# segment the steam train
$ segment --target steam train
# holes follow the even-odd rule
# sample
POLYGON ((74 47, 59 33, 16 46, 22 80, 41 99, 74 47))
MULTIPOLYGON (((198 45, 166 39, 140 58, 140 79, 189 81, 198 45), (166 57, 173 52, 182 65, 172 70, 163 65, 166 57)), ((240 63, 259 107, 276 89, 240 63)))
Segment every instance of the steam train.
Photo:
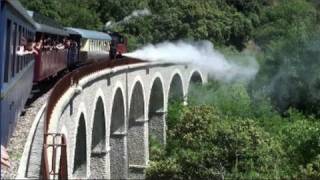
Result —
POLYGON ((90 30, 69 27, 65 28, 51 19, 32 11, 28 11, 22 6, 18 0, 1 0, 0 5, 0 88, 1 92, 0 105, 1 137, 1 144, 6 145, 16 125, 16 120, 21 113, 32 89, 33 84, 42 82, 56 75, 62 71, 75 68, 76 66, 96 61, 116 58, 127 51, 127 42, 125 37, 118 33, 107 33, 90 30), (38 49, 38 53, 21 55, 17 54, 25 39, 37 42, 43 42, 38 49), (66 40, 74 42, 65 48, 52 48, 49 43, 66 40), (46 40, 50 41, 44 42, 46 40))

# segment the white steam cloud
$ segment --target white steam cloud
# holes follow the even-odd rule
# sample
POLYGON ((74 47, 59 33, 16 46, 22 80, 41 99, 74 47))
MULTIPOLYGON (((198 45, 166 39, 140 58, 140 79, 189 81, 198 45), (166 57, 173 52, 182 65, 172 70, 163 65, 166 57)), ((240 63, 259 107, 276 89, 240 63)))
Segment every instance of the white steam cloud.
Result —
POLYGON ((134 10, 130 15, 125 17, 122 21, 127 22, 133 18, 145 16, 147 16, 151 15, 151 13, 149 9, 145 8, 146 9, 138 10, 134 10))
POLYGON ((259 69, 259 66, 254 57, 250 56, 245 56, 245 58, 228 59, 221 53, 214 49, 213 45, 210 41, 189 42, 179 41, 177 42, 164 42, 159 44, 153 45, 149 44, 142 48, 133 52, 124 54, 125 56, 151 61, 161 61, 177 63, 186 63, 193 64, 199 66, 208 72, 210 76, 215 79, 226 82, 234 81, 239 80, 249 80, 254 78, 259 69))
POLYGON ((122 24, 124 23, 128 23, 131 19, 145 16, 148 16, 152 14, 150 10, 146 8, 139 10, 134 10, 130 15, 126 16, 123 20, 116 22, 108 21, 105 25, 106 28, 110 28, 116 25, 122 24))

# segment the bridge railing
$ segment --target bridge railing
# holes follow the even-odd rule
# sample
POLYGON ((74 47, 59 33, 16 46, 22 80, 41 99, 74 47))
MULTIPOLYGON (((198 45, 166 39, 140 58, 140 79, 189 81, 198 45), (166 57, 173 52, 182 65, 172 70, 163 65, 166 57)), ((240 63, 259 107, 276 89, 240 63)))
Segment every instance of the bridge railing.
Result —
MULTIPOLYGON (((43 158, 42 175, 44 179, 49 179, 53 176, 54 179, 57 175, 61 179, 68 179, 67 160, 67 152, 66 141, 65 136, 58 135, 61 140, 57 140, 53 143, 48 144, 48 138, 52 137, 53 134, 48 132, 51 117, 55 106, 66 91, 74 85, 78 83, 80 79, 95 72, 108 68, 112 68, 117 66, 133 64, 138 63, 144 62, 141 60, 129 58, 124 58, 122 59, 113 60, 105 61, 101 61, 90 64, 79 68, 69 73, 57 82, 52 91, 50 95, 48 100, 46 114, 45 113, 44 135, 43 158), (56 172, 56 152, 59 147, 61 151, 59 170, 56 172), (49 162, 48 148, 52 148, 51 159, 52 164, 50 169, 49 162)), ((54 135, 56 138, 57 134, 54 135)))

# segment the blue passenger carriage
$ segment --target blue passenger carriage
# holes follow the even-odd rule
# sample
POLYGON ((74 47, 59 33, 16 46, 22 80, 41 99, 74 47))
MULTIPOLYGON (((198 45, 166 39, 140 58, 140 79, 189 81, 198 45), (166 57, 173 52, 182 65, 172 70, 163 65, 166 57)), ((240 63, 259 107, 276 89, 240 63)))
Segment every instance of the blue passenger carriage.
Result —
POLYGON ((6 145, 11 134, 15 126, 17 117, 18 117, 23 109, 32 87, 34 63, 34 56, 31 54, 21 56, 17 55, 18 47, 22 45, 23 41, 29 40, 33 40, 35 36, 35 26, 34 22, 27 13, 18 0, 1 0, 0 5, 0 87, 1 91, 0 108, 1 132, 1 144, 6 145))

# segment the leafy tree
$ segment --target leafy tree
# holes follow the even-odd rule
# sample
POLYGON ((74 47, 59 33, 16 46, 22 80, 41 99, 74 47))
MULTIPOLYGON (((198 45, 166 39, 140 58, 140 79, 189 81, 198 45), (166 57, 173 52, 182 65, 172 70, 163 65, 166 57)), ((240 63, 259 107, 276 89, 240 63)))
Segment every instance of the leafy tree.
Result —
POLYGON ((320 132, 320 120, 305 115, 293 109, 289 109, 287 117, 281 117, 277 112, 272 110, 268 100, 262 98, 258 101, 249 97, 244 85, 222 85, 215 82, 209 84, 203 87, 195 87, 199 94, 208 96, 200 98, 197 94, 192 93, 189 98, 191 101, 187 107, 180 104, 169 105, 168 120, 167 145, 163 148, 157 147, 157 153, 153 155, 152 161, 147 171, 147 178, 152 179, 221 179, 225 178, 236 179, 284 179, 319 178, 320 132), (245 113, 237 110, 242 109, 245 113))
POLYGON ((275 141, 261 128, 251 119, 233 118, 222 114, 214 108, 209 106, 196 106, 194 107, 186 107, 174 127, 171 127, 168 132, 168 143, 165 155, 161 160, 151 163, 150 169, 148 169, 147 174, 150 179, 156 178, 165 179, 163 178, 186 179, 204 179, 221 178, 225 177, 230 178, 256 178, 277 177, 276 173, 279 163, 279 157, 281 153, 280 145, 275 141), (164 167, 164 164, 170 165, 164 167))
POLYGON ((291 106, 307 113, 313 113, 318 116, 320 115, 320 110, 318 105, 320 101, 320 85, 319 87, 320 79, 319 80, 320 65, 318 60, 320 57, 320 50, 319 52, 320 41, 318 37, 318 33, 314 33, 305 37, 296 37, 285 41, 269 49, 269 52, 264 54, 264 61, 262 65, 256 81, 251 85, 260 89, 265 89, 270 96, 277 110, 283 113, 287 111, 291 106))
POLYGON ((255 31, 255 40, 261 47, 265 47, 274 43, 280 42, 284 42, 288 39, 296 37, 302 37, 308 35, 311 29, 313 29, 317 26, 315 26, 317 18, 317 12, 314 5, 305 0, 280 0, 277 4, 264 8, 262 12, 261 18, 261 25, 255 31))
POLYGON ((84 28, 91 29, 102 29, 101 22, 95 8, 97 5, 96 1, 88 0, 31 0, 33 1, 27 0, 21 0, 22 4, 28 9, 35 11, 43 15, 51 18, 59 22, 64 26, 68 26, 84 28))

